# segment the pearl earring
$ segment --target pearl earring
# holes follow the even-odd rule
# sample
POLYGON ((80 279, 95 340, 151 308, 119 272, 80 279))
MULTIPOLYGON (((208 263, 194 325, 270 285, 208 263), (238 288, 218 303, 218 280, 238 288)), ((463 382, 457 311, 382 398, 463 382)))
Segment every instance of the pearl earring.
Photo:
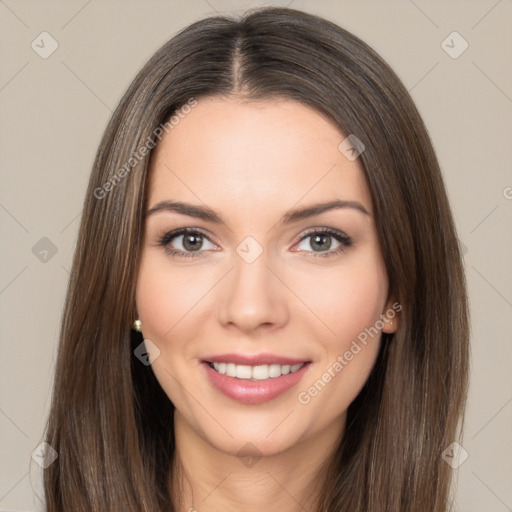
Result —
POLYGON ((134 322, 133 326, 135 331, 140 332, 141 332, 141 327, 142 325, 140 320, 138 319, 134 322))

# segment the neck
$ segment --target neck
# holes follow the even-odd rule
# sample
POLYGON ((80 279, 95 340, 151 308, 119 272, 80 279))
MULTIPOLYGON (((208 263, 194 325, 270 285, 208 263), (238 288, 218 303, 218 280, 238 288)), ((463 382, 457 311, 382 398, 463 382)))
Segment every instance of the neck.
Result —
POLYGON ((255 446, 250 443, 239 443, 243 448, 233 453, 219 450, 193 430, 179 413, 175 411, 174 427, 175 431, 176 449, 173 465, 172 480, 173 500, 176 512, 238 512, 242 510, 246 512, 280 512, 284 509, 288 512, 315 512, 321 483, 325 480, 325 463, 334 450, 344 428, 346 416, 337 419, 322 431, 281 452, 270 455, 261 456, 255 446))

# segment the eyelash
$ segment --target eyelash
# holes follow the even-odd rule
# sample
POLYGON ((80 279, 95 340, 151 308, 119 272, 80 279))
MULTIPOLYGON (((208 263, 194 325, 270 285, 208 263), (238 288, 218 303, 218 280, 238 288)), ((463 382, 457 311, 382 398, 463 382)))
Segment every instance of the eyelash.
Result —
MULTIPOLYGON (((340 254, 353 245, 353 241, 351 237, 340 231, 330 228, 313 228, 306 231, 297 244, 311 236, 317 234, 328 234, 341 244, 338 248, 320 252, 314 251, 300 251, 303 252, 311 252, 313 257, 330 257, 340 254)), ((159 238, 158 245, 164 247, 166 253, 174 257, 200 257, 199 254, 205 251, 184 251, 175 249, 169 247, 170 242, 175 238, 182 235, 191 234, 199 234, 205 238, 211 243, 213 243, 207 235, 197 228, 182 228, 177 230, 166 233, 159 238)))

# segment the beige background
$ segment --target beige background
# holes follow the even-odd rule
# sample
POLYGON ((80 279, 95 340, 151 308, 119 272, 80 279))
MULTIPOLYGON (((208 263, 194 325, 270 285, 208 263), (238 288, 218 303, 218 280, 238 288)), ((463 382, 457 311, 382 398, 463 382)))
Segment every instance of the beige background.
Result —
MULTIPOLYGON (((41 442, 42 429, 48 407, 61 310, 88 176, 96 147, 113 109, 140 66, 178 29, 213 12, 231 12, 263 4, 288 5, 325 16, 364 39, 388 61, 411 92, 431 134, 443 170, 463 247, 472 307, 472 376, 463 447, 470 456, 455 472, 458 481, 454 509, 461 512, 512 512, 512 381, 510 368, 512 349, 509 321, 512 311, 512 151, 512 75, 510 61, 512 46, 512 0, 452 1, 403 0, 389 1, 284 1, 269 2, 222 0, 84 1, 76 2, 0 0, 0 47, 1 157, 0 222, 2 237, 0 284, 1 340, 0 377, 0 511, 34 511, 40 509, 28 476, 31 454, 41 442), (447 54, 441 43, 455 30, 470 46, 456 59, 447 54), (31 46, 32 41, 42 46, 40 35, 45 30, 59 43, 56 51, 44 60, 31 46)), ((443 44, 458 53, 465 43, 456 35, 443 44)), ((51 40, 44 36, 47 51, 51 40)))

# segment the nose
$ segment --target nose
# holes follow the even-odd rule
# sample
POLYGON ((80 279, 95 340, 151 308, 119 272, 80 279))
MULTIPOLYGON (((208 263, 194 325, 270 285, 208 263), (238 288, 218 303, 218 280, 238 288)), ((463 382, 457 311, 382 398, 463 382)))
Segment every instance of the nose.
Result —
POLYGON ((222 282, 219 291, 217 311, 217 318, 221 326, 232 329, 237 329, 247 335, 259 330, 269 331, 285 326, 289 319, 289 312, 290 292, 283 283, 275 269, 270 267, 265 251, 254 261, 249 263, 237 254, 233 254, 233 268, 222 282))

